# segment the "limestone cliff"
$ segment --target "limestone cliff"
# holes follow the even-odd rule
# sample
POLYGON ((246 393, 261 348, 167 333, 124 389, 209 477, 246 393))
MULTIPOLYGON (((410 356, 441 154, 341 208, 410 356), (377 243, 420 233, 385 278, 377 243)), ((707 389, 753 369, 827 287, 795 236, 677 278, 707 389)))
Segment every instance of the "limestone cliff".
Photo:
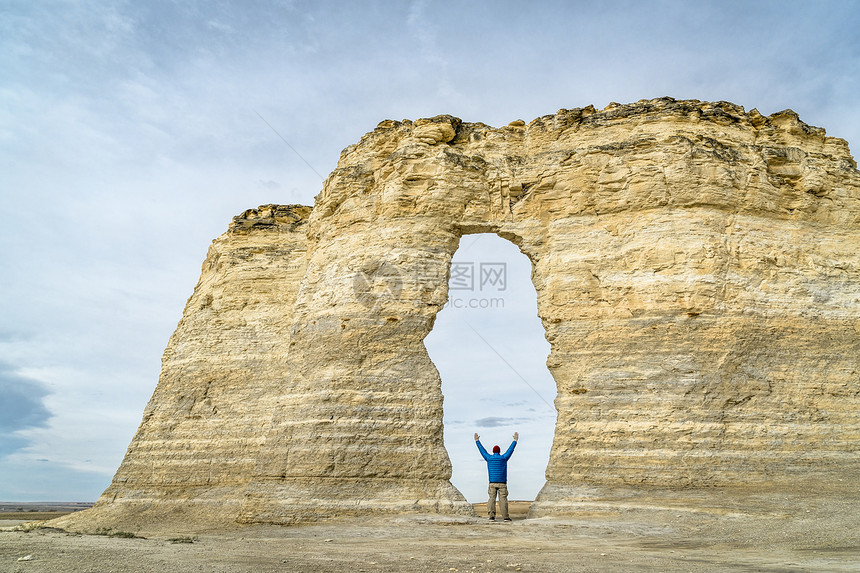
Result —
MULTIPOLYGON (((234 522, 245 489, 253 473, 271 414, 276 408, 274 387, 290 379, 286 358, 289 350, 292 308, 305 269, 306 229, 310 207, 266 205, 235 217, 227 232, 213 241, 203 265, 201 277, 187 303, 182 318, 165 351, 158 385, 145 411, 140 426, 115 477, 91 512, 98 527, 133 527, 168 518, 190 529, 203 529, 209 524, 234 522)), ((74 513, 69 519, 82 519, 74 513)))
POLYGON ((114 482, 86 519, 130 515, 130 500, 147 499, 158 512, 178 499, 213 508, 212 520, 286 523, 378 511, 471 511, 449 482, 450 466, 442 441, 442 399, 439 377, 422 344, 445 300, 451 258, 463 233, 493 232, 514 242, 532 261, 539 313, 552 349, 547 364, 558 385, 558 418, 545 486, 533 513, 568 511, 589 487, 630 486, 674 487, 743 485, 769 489, 857 476, 860 421, 860 177, 846 143, 802 122, 790 110, 766 117, 732 104, 663 99, 576 109, 496 128, 444 116, 414 121, 386 121, 343 152, 304 226, 308 208, 264 208, 273 214, 267 227, 237 222, 212 247, 199 284, 167 349, 160 383, 114 482))

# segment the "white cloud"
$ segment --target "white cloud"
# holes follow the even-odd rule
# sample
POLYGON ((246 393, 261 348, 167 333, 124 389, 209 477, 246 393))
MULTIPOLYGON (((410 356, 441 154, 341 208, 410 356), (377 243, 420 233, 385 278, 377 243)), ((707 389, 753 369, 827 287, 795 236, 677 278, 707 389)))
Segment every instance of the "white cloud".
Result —
POLYGON ((276 190, 281 188, 281 184, 276 181, 270 180, 266 180, 258 179, 257 182, 258 185, 266 189, 272 190, 276 190))
POLYGON ((530 418, 522 418, 504 417, 490 416, 492 417, 482 418, 474 421, 474 425, 479 428, 515 427, 520 424, 530 421, 530 418))

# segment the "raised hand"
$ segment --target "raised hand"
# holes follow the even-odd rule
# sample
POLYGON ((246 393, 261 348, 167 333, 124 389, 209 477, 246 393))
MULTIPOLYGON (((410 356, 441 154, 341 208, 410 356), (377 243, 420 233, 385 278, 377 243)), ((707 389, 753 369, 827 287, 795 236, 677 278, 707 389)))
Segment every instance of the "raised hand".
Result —
POLYGON ((478 441, 480 437, 476 432, 474 435, 475 442, 476 441, 478 441))
POLYGON ((515 432, 513 435, 513 439, 514 441, 518 441, 518 436, 519 436, 518 432, 515 432))

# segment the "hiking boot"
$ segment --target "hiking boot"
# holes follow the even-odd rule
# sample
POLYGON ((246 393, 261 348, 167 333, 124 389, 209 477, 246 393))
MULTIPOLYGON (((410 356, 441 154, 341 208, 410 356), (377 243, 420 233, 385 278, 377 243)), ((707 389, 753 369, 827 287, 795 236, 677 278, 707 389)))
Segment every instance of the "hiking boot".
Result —
POLYGON ((489 521, 495 521, 495 517, 494 516, 490 516, 489 519, 489 521))
POLYGON ((512 520, 512 519, 508 517, 509 518, 504 518, 503 522, 511 522, 512 520))

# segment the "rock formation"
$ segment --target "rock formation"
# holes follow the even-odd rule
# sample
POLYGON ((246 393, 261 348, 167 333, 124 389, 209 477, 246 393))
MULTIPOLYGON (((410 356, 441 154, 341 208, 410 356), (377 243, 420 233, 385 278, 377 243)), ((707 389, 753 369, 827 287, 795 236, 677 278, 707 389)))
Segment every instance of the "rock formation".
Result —
POLYGON ((558 385, 556 430, 545 485, 532 513, 569 512, 592 488, 732 486, 775 488, 856 477, 860 460, 860 175, 846 143, 802 122, 789 110, 765 117, 732 104, 663 99, 569 110, 496 129, 446 116, 404 122, 386 121, 345 150, 312 207, 266 206, 243 213, 211 247, 201 278, 165 353, 160 381, 114 481, 92 510, 67 519, 74 524, 133 524, 157 517, 199 523, 288 523, 375 512, 472 512, 450 481, 450 465, 442 440, 441 379, 422 344, 445 301, 451 259, 462 234, 492 232, 512 241, 531 259, 540 315, 552 348, 547 364, 558 385))

